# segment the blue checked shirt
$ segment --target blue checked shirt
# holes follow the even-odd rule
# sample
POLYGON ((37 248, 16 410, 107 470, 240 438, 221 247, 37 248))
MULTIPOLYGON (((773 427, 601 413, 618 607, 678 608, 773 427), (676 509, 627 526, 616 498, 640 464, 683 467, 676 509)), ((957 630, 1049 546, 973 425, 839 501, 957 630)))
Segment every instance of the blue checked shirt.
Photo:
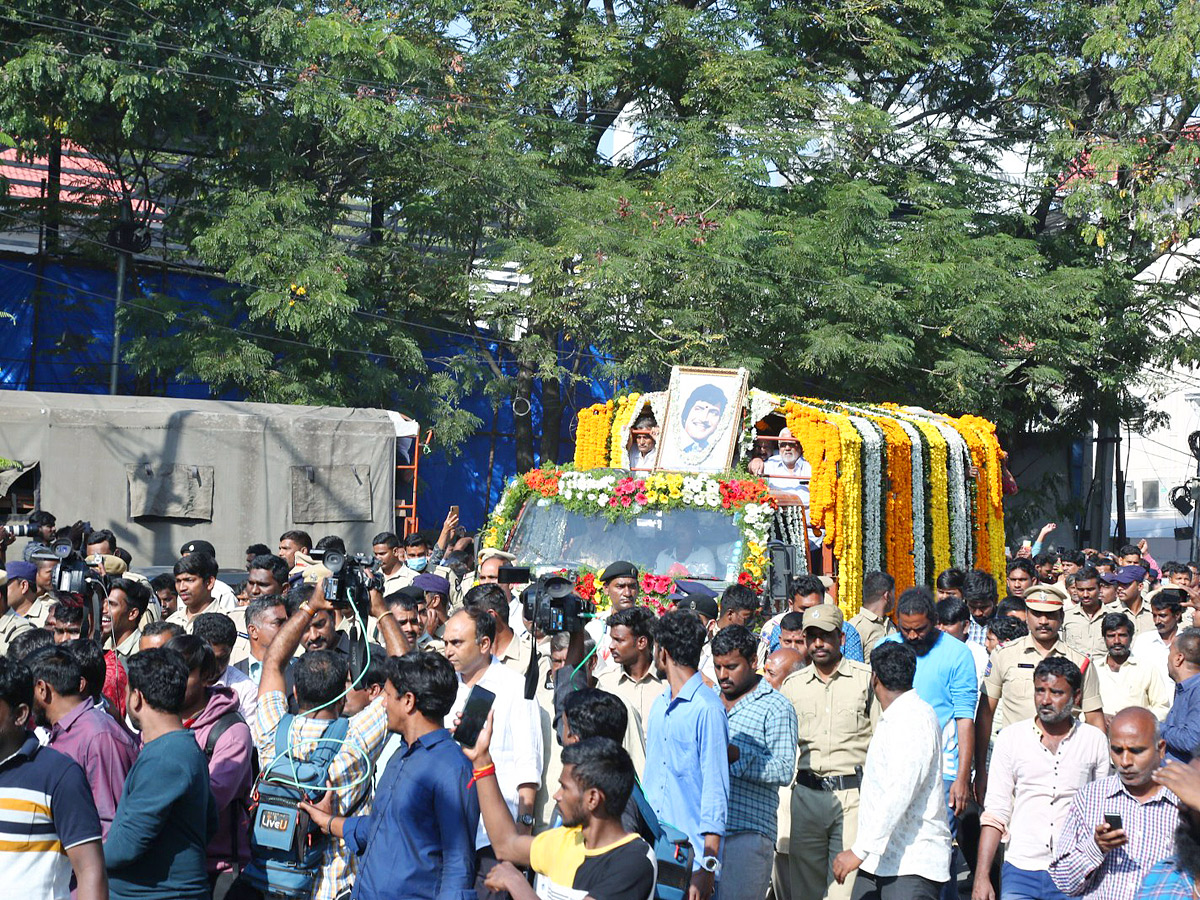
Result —
POLYGON ((1145 897, 1137 890, 1143 879, 1155 864, 1173 855, 1175 832, 1179 822, 1179 800, 1171 791, 1163 787, 1155 798, 1141 804, 1129 794, 1116 774, 1090 783, 1078 791, 1060 830, 1049 872, 1055 886, 1066 894, 1097 900, 1128 900, 1145 897), (1096 843, 1095 828, 1104 821, 1104 814, 1118 814, 1129 841, 1123 846, 1104 854, 1096 843))
POLYGON ((1173 857, 1158 863, 1148 871, 1137 894, 1138 900, 1192 900, 1196 895, 1197 883, 1192 876, 1180 868, 1173 857))
POLYGON ((789 783, 795 774, 798 743, 797 719, 792 703, 761 678, 756 687, 743 696, 728 713, 729 743, 738 747, 739 758, 730 765, 730 786, 726 833, 757 832, 775 841, 777 837, 778 788, 789 783))
MULTIPOLYGON (((328 783, 333 789, 333 815, 345 816, 351 811, 363 816, 369 812, 370 773, 387 736, 387 716, 383 697, 379 697, 359 713, 351 717, 345 743, 328 768, 328 783)), ((352 887, 357 867, 356 858, 341 839, 329 837, 311 896, 312 900, 333 900, 352 887)), ((276 729, 287 710, 286 698, 281 691, 271 691, 259 697, 256 718, 257 747, 261 766, 264 770, 275 758, 276 729)), ((299 715, 293 720, 291 734, 293 755, 305 760, 317 746, 316 742, 331 721, 299 715)))
POLYGON ((966 639, 966 643, 975 643, 982 647, 986 647, 988 628, 986 624, 981 625, 977 623, 972 615, 968 620, 968 631, 966 639))

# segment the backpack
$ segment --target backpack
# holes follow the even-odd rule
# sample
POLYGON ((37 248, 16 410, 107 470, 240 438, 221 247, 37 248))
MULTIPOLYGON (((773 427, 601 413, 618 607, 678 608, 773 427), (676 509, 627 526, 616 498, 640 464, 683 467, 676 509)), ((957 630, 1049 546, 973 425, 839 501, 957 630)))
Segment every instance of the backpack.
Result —
POLYGON ((251 799, 250 847, 251 859, 241 876, 259 891, 289 898, 309 898, 328 838, 312 825, 308 815, 298 808, 299 801, 318 802, 326 792, 328 769, 347 736, 349 721, 343 717, 330 721, 316 747, 305 761, 294 759, 289 747, 290 732, 295 716, 286 713, 281 719, 275 732, 275 758, 259 774, 251 799))
POLYGON ((657 860, 657 876, 654 897, 658 900, 685 900, 691 883, 694 850, 687 835, 671 825, 660 820, 648 802, 639 784, 635 783, 633 794, 638 811, 654 838, 651 843, 657 860))
MULTIPOLYGON (((213 724, 208 733, 203 750, 207 760, 211 762, 218 742, 228 729, 238 723, 245 724, 245 720, 239 710, 233 709, 221 715, 213 724)), ((241 817, 247 814, 247 798, 243 796, 234 798, 230 805, 230 818, 231 854, 235 862, 239 859, 239 831, 238 824, 241 817)), ((252 753, 251 763, 252 777, 257 779, 257 754, 252 753)))

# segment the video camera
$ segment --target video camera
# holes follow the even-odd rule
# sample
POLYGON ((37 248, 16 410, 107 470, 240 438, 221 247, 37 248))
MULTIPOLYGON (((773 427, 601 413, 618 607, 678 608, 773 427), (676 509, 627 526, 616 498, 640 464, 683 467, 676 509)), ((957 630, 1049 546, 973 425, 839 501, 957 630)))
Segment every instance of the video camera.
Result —
POLYGON ((53 545, 51 553, 39 552, 32 555, 32 560, 55 559, 56 564, 51 577, 51 589, 81 596, 90 617, 90 627, 94 635, 98 632, 102 608, 110 588, 110 579, 89 566, 69 540, 60 540, 53 545))
POLYGON ((361 553, 348 556, 335 550, 326 550, 319 562, 333 573, 325 580, 324 597, 336 607, 355 611, 365 623, 370 611, 370 590, 383 591, 383 577, 375 568, 376 562, 374 558, 361 553))
POLYGON ((565 574, 553 573, 542 575, 521 593, 524 618, 532 622, 535 632, 550 634, 563 632, 574 634, 582 630, 595 611, 595 604, 575 593, 576 578, 574 573, 569 572, 565 574))

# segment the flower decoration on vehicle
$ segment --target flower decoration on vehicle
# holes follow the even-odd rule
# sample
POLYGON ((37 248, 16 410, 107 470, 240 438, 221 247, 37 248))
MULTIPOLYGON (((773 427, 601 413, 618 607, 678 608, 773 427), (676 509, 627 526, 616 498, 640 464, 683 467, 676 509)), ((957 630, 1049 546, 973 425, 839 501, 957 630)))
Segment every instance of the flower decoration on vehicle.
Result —
POLYGON ((598 470, 580 471, 565 467, 547 467, 525 473, 510 482, 485 526, 483 540, 485 547, 503 548, 515 524, 518 512, 526 499, 536 496, 582 514, 600 514, 612 521, 631 520, 645 510, 700 509, 723 512, 733 516, 740 532, 737 560, 730 580, 746 573, 757 583, 765 577, 767 562, 766 550, 775 504, 765 483, 753 478, 726 478, 704 474, 654 473, 640 479, 620 470, 598 470))

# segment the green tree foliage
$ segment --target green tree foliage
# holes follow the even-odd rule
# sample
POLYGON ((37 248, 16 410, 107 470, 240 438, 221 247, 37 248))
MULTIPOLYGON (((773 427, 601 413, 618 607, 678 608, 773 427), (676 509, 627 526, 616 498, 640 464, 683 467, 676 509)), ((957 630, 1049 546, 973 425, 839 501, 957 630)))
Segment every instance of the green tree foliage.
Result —
POLYGON ((746 365, 759 385, 798 393, 909 402, 994 416, 1010 434, 1047 422, 1073 432, 1085 422, 1135 418, 1145 411, 1141 394, 1123 389, 1147 356, 1166 364, 1182 350, 1157 336, 1182 299, 1165 289, 1135 291, 1132 276, 1166 244, 1190 234, 1182 171, 1195 162, 1178 139, 1191 114, 1194 10, 1178 0, 1169 9, 976 0, 838 0, 822 6, 760 0, 474 0, 470 3, 280 5, 244 0, 228 10, 190 0, 117 0, 102 4, 18 0, 0 15, 0 125, 36 150, 60 133, 130 171, 128 195, 158 198, 169 213, 165 237, 235 285, 218 314, 147 296, 125 310, 129 361, 144 372, 187 376, 258 399, 402 406, 433 421, 449 445, 479 424, 457 407, 462 392, 482 384, 497 403, 540 395, 547 421, 540 440, 518 416, 518 464, 559 456, 557 415, 584 374, 661 384, 671 364, 746 365), (482 273, 511 264, 515 290, 488 290, 482 273), (1164 136, 1148 170, 1146 145, 1125 139, 1158 126, 1164 136), (448 331, 462 334, 454 352, 430 358, 448 331), (1125 181, 1085 176, 1117 168, 1125 181), (1064 187, 1060 175, 1091 165, 1064 187))

